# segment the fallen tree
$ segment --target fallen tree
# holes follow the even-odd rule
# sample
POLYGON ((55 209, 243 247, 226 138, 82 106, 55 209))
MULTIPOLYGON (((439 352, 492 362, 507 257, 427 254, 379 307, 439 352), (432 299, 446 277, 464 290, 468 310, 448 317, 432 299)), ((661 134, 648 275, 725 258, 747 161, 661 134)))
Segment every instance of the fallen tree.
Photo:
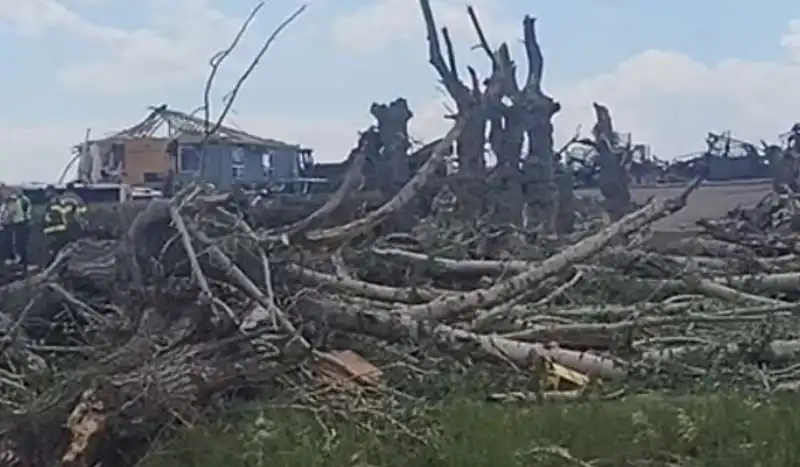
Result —
MULTIPOLYGON (((655 199, 640 207, 615 205, 610 224, 574 206, 585 222, 550 236, 550 228, 525 230, 485 207, 504 199, 480 200, 469 220, 465 208, 429 195, 453 184, 458 199, 460 179, 442 170, 453 145, 467 148, 482 137, 479 122, 498 118, 494 89, 506 84, 495 73, 485 88, 462 103, 451 130, 409 158, 406 146, 379 128, 364 132, 349 157, 347 170, 334 196, 312 199, 274 196, 242 213, 230 211, 229 194, 211 193, 201 183, 189 184, 171 198, 92 212, 93 235, 70 244, 43 271, 0 287, 0 459, 12 465, 132 465, 149 449, 152 439, 177 427, 199 424, 244 400, 267 397, 324 412, 338 396, 356 404, 367 396, 395 400, 394 381, 377 367, 413 353, 416 366, 444 372, 438 362, 479 362, 493 375, 519 374, 524 381, 546 381, 551 375, 571 375, 571 392, 554 382, 532 387, 531 398, 581 399, 621 391, 690 390, 698 385, 725 384, 770 391, 800 387, 795 363, 800 357, 800 343, 793 331, 797 324, 798 255, 793 224, 795 198, 773 196, 757 207, 726 219, 704 222, 699 235, 655 248, 649 240, 651 223, 681 210, 704 179, 696 176, 676 197, 655 199), (387 164, 408 167, 409 174, 376 194, 364 189, 369 160, 380 146, 387 164), (410 226, 398 233, 391 226, 400 217, 410 226), (497 248, 497 237, 520 239, 497 248)), ((541 63, 526 87, 512 91, 518 100, 500 112, 506 119, 522 118, 515 130, 538 140, 531 151, 542 171, 536 190, 551 190, 554 175, 550 120, 557 105, 539 91, 541 63), (531 98, 536 109, 523 111, 531 98)), ((394 128, 404 127, 407 107, 396 102, 394 128)), ((483 170, 470 151, 459 153, 469 170, 483 170)), ((541 201, 540 226, 551 222, 550 201, 541 201)), ((376 119, 385 121, 391 106, 373 108, 376 119)), ((525 18, 526 40, 533 37, 533 18, 525 18)), ((596 145, 607 138, 609 124, 596 132, 596 145)), ((502 61, 510 62, 502 47, 490 56, 502 61)), ((610 166, 615 177, 623 165, 617 157, 610 166)), ((419 443, 406 427, 397 432, 419 443)), ((426 22, 432 14, 421 1, 426 22)))
MULTIPOLYGON (((455 223, 427 238, 429 224, 441 225, 446 213, 426 218, 407 236, 416 240, 402 247, 392 235, 373 233, 396 209, 407 205, 427 182, 425 177, 444 161, 436 149, 417 174, 388 201, 362 218, 325 228, 329 214, 343 208, 340 195, 284 227, 260 228, 225 210, 224 196, 210 196, 199 187, 189 187, 169 200, 155 200, 138 212, 123 237, 104 240, 83 239, 69 246, 45 272, 0 288, 4 342, 2 451, 5 456, 39 464, 87 465, 97 461, 118 462, 109 446, 141 440, 179 419, 191 423, 212 407, 224 407, 242 386, 278 394, 275 376, 302 362, 325 362, 342 371, 349 365, 338 360, 337 352, 360 347, 363 339, 384 341, 391 347, 431 345, 434 354, 492 362, 499 371, 534 370, 540 361, 551 362, 612 383, 672 386, 710 378, 763 378, 763 364, 774 365, 768 374, 776 386, 796 384, 780 365, 797 357, 800 344, 776 324, 793 322, 796 305, 790 299, 797 289, 792 258, 752 254, 750 259, 770 270, 766 275, 727 276, 733 261, 715 261, 715 257, 648 252, 644 247, 624 248, 654 221, 682 208, 702 179, 694 180, 678 198, 654 200, 611 224, 538 246, 520 258, 465 258, 463 253, 436 253, 444 246, 463 248, 468 225, 455 223), (736 376, 725 376, 698 355, 723 354, 736 376), (761 329, 767 324, 770 332, 731 342, 732 333, 761 329), (648 383, 644 374, 667 372, 671 379, 648 383), (340 333, 335 345, 317 344, 329 332, 340 333), (609 305, 608 293, 618 294, 609 305)), ((463 127, 460 119, 440 144, 445 148, 463 127)), ((355 155, 349 160, 354 174, 362 163, 355 155)))

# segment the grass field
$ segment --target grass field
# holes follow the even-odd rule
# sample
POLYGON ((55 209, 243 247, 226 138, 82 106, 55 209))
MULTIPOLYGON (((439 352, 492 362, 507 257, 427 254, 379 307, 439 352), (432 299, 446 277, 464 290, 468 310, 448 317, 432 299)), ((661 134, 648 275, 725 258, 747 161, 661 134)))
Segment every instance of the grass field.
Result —
POLYGON ((414 411, 410 425, 422 440, 412 440, 397 429, 390 435, 356 429, 353 423, 332 424, 324 431, 318 420, 308 412, 259 406, 211 427, 190 429, 150 454, 142 463, 145 467, 328 466, 373 466, 400 467, 413 466, 494 467, 517 466, 620 466, 793 467, 800 465, 800 409, 794 399, 759 400, 737 395, 700 397, 641 396, 619 401, 540 405, 505 405, 455 397, 414 411))

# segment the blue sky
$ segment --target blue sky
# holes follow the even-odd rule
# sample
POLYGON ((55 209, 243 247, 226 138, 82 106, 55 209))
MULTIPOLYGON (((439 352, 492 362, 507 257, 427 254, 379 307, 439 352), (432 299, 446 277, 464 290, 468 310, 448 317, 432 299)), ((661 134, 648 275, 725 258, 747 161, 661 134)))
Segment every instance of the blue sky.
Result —
MULTIPOLYGON (((559 139, 570 136, 578 125, 590 128, 592 99, 609 104, 619 130, 632 131, 635 138, 650 143, 660 156, 669 158, 700 147, 706 131, 731 129, 743 137, 772 139, 799 119, 800 83, 800 25, 790 28, 790 19, 800 17, 800 5, 775 0, 767 7, 740 0, 649 2, 625 0, 566 0, 558 3, 509 0, 474 0, 475 5, 494 43, 507 39, 517 46, 523 14, 535 15, 545 57, 546 87, 566 108, 556 122, 559 139)), ((68 145, 80 141, 87 126, 98 136, 143 118, 147 105, 163 103, 188 110, 200 105, 208 57, 229 41, 238 23, 256 3, 248 0, 147 0, 136 2, 113 0, 1 0, 0 5, 0 59, 9 65, 0 76, 1 166, 6 181, 53 179, 68 159, 68 145)), ((447 99, 437 87, 437 78, 428 64, 417 0, 311 0, 308 10, 279 39, 241 93, 230 122, 255 133, 312 146, 321 160, 341 160, 361 127, 370 123, 370 103, 405 95, 417 115, 411 128, 419 139, 433 138, 448 126, 442 117, 447 99)), ((272 1, 263 9, 238 52, 226 63, 214 94, 216 106, 272 27, 299 4, 294 1, 272 1)), ((456 37, 460 62, 486 68, 484 57, 468 48, 473 42, 463 0, 431 0, 441 25, 450 25, 456 37)))

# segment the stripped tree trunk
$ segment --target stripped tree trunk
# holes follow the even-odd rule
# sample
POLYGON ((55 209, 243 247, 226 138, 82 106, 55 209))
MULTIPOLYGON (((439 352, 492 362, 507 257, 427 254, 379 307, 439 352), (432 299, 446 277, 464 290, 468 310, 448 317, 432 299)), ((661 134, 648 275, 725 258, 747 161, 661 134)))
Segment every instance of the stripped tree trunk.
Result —
POLYGON ((569 167, 560 161, 556 161, 557 205, 557 213, 555 223, 555 229, 558 234, 568 234, 573 232, 576 219, 575 209, 574 184, 574 177, 569 167))
POLYGON ((384 181, 380 189, 390 195, 396 192, 411 176, 411 170, 408 155, 408 150, 410 146, 408 130, 408 123, 413 116, 406 100, 400 97, 387 105, 374 103, 369 110, 376 120, 382 148, 380 158, 380 180, 384 181))
POLYGON ((629 149, 620 147, 617 135, 614 130, 609 110, 601 104, 593 103, 597 121, 593 129, 594 145, 598 155, 599 172, 598 179, 600 190, 605 199, 605 208, 612 221, 618 220, 628 212, 631 206, 631 197, 629 185, 629 180, 626 169, 630 155, 629 149))
POLYGON ((519 92, 512 96, 513 103, 523 110, 523 118, 528 147, 524 160, 525 185, 524 190, 527 200, 527 217, 550 230, 554 229, 557 209, 556 203, 555 168, 556 163, 553 146, 553 118, 561 109, 560 104, 542 91, 543 65, 543 57, 536 35, 534 17, 526 16, 523 21, 524 40, 528 65, 528 71, 525 83, 519 92))
POLYGON ((464 128, 455 145, 459 168, 453 187, 460 209, 473 215, 483 209, 482 202, 486 167, 485 154, 487 116, 484 111, 484 94, 476 73, 472 68, 468 68, 470 75, 470 85, 465 84, 459 74, 452 43, 447 27, 441 28, 441 36, 446 44, 447 62, 442 52, 437 28, 429 0, 419 0, 426 28, 430 63, 436 71, 448 93, 454 101, 459 115, 469 115, 468 119, 464 122, 464 128))

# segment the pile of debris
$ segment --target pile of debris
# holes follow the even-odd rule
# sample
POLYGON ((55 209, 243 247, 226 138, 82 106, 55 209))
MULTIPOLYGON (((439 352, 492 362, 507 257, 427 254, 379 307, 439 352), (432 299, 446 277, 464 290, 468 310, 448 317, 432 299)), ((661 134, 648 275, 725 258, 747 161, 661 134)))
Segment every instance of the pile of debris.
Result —
MULTIPOLYGON (((472 9, 468 10, 494 72, 480 81, 472 68, 467 83, 459 77, 446 28, 443 55, 428 1, 420 0, 429 40, 429 58, 458 107, 454 126, 446 135, 410 156, 406 124, 412 116, 403 100, 371 109, 379 124, 362 135, 335 193, 321 200, 274 197, 247 209, 196 182, 170 198, 94 213, 95 234, 67 246, 43 271, 0 287, 0 459, 10 465, 133 465, 156 438, 174 427, 202 422, 242 400, 304 397, 303 387, 333 386, 341 391, 316 391, 329 397, 354 387, 397 388, 404 379, 387 369, 403 355, 413 354, 418 366, 436 366, 443 359, 477 362, 500 375, 515 375, 520 391, 487 394, 492 400, 608 397, 621 391, 685 389, 722 383, 769 391, 797 388, 800 339, 795 335, 800 272, 793 196, 775 196, 752 211, 735 213, 727 221, 703 223, 704 232, 678 243, 652 246, 650 224, 683 208, 703 177, 694 178, 679 196, 634 207, 629 193, 629 158, 616 142, 608 108, 596 103, 597 122, 591 140, 573 139, 597 151, 604 218, 574 200, 572 178, 552 140, 552 119, 561 107, 541 90, 542 60, 531 16, 522 21, 530 68, 526 82, 518 86, 507 45, 491 50, 472 9), (497 167, 486 167, 484 153, 487 141, 498 158, 497 167), (446 170, 456 146, 458 172, 446 170)), ((316 396, 302 402, 328 408, 334 401, 316 396)), ((212 77, 230 49, 212 59, 212 77)), ((237 84, 219 121, 224 117, 246 75, 237 84)))
MULTIPOLYGON (((226 197, 203 192, 200 186, 191 186, 169 200, 153 200, 126 224, 121 238, 104 240, 83 239, 69 246, 44 272, 0 288, 3 333, 2 354, 0 451, 4 459, 24 465, 120 465, 141 455, 153 433, 177 423, 193 424, 243 398, 281 394, 283 381, 299 367, 311 368, 318 384, 383 385, 376 363, 388 361, 386 355, 367 355, 368 348, 427 348, 417 358, 448 356, 492 363, 498 371, 542 376, 544 384, 534 393, 491 394, 494 400, 525 397, 586 397, 623 386, 644 388, 683 387, 720 381, 770 389, 794 387, 798 381, 789 364, 800 356, 800 342, 793 334, 798 279, 796 254, 732 244, 712 252, 655 252, 647 250, 647 225, 680 209, 701 180, 695 180, 678 198, 655 200, 614 222, 564 237, 487 225, 483 231, 451 209, 436 209, 406 234, 381 231, 378 227, 405 210, 426 186, 460 128, 459 123, 438 146, 422 169, 387 202, 355 220, 331 226, 332 213, 344 211, 357 186, 346 182, 326 203, 295 223, 260 229, 225 209, 226 197), (118 446, 129 446, 122 459, 118 446)), ((355 178, 361 166, 354 162, 348 175, 355 178)))

